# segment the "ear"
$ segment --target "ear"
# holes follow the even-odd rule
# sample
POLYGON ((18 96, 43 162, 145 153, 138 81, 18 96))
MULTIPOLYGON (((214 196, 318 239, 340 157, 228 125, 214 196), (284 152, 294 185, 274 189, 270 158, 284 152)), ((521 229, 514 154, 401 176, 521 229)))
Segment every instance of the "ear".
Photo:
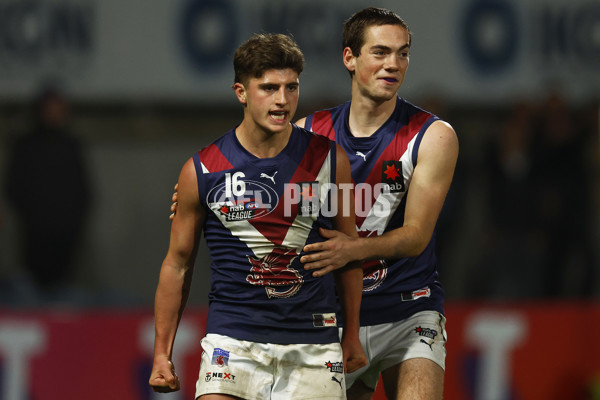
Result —
POLYGON ((247 101, 246 96, 246 90, 243 84, 238 82, 237 82, 233 84, 234 93, 235 93, 238 100, 241 104, 246 105, 247 101))
POLYGON ((352 74, 355 70, 356 66, 356 58, 353 54, 351 49, 349 47, 345 47, 343 51, 343 62, 348 71, 352 72, 352 74))

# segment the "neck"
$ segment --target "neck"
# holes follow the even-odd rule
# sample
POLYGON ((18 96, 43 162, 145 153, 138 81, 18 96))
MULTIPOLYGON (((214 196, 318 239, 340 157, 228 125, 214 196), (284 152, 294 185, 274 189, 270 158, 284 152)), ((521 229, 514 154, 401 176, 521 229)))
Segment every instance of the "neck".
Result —
POLYGON ((271 158, 277 156, 286 146, 292 133, 292 124, 288 125, 285 130, 278 132, 274 132, 266 131, 255 125, 251 126, 244 121, 236 129, 235 133, 238 140, 243 147, 250 153, 259 158, 271 158))
POLYGON ((352 135, 356 137, 369 137, 379 129, 391 116, 396 106, 396 96, 388 100, 382 101, 378 101, 361 96, 353 96, 350 108, 349 117, 349 125, 352 135))

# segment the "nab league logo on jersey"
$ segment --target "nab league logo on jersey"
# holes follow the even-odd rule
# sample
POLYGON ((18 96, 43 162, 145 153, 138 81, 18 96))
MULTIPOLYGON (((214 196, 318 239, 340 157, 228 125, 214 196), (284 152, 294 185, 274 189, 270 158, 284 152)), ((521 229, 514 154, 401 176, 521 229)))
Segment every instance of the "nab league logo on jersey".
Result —
POLYGON ((207 197, 207 203, 212 210, 218 215, 224 216, 226 221, 238 221, 256 219, 269 214, 273 211, 279 201, 279 197, 273 188, 263 183, 252 180, 245 180, 245 174, 239 171, 234 173, 225 173, 224 177, 226 181, 212 188, 207 197))
POLYGON ((402 171, 402 165, 401 161, 388 160, 390 161, 383 161, 382 168, 382 183, 387 184, 391 193, 402 192, 406 191, 402 171))

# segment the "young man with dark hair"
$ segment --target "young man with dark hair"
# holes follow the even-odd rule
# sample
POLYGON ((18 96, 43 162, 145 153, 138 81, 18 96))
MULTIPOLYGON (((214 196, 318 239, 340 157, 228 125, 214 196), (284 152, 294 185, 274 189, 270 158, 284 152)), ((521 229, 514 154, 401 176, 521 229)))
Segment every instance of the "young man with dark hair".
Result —
POLYGON ((411 104, 397 95, 408 68, 411 43, 411 33, 406 23, 390 10, 371 7, 355 13, 343 26, 343 62, 350 74, 352 85, 352 100, 337 107, 317 112, 298 122, 299 125, 335 140, 347 153, 350 160, 357 201, 357 226, 360 238, 350 236, 338 231, 320 230, 327 241, 306 245, 305 250, 310 253, 301 259, 308 269, 318 269, 318 275, 355 261, 361 261, 364 269, 364 285, 361 309, 361 342, 369 358, 369 365, 346 377, 349 399, 357 400, 370 399, 381 374, 388 399, 442 399, 446 349, 446 339, 444 309, 444 292, 438 278, 435 244, 435 226, 451 183, 458 154, 458 140, 452 127, 435 116, 411 104))
MULTIPOLYGON (((458 155, 458 139, 452 127, 434 115, 419 108, 397 96, 408 68, 412 41, 411 33, 405 21, 392 11, 380 8, 370 7, 357 12, 345 22, 343 33, 343 61, 351 77, 353 99, 337 107, 316 112, 301 120, 297 124, 336 141, 346 152, 350 160, 353 181, 356 185, 358 238, 333 230, 320 230, 327 241, 306 246, 304 251, 312 253, 301 258, 306 267, 317 275, 325 274, 353 261, 361 261, 364 269, 364 284, 360 322, 360 339, 369 359, 369 365, 346 376, 348 400, 366 400, 371 398, 381 375, 388 399, 437 400, 442 398, 446 352, 445 348, 446 338, 444 310, 444 291, 438 279, 437 260, 435 249, 435 227, 451 183, 458 155)), ((175 193, 171 210, 175 212, 177 197, 175 193)))
POLYGON ((299 76, 303 69, 304 58, 296 43, 288 36, 279 34, 253 35, 234 55, 235 82, 232 89, 245 112, 241 124, 198 152, 184 165, 178 181, 178 211, 172 222, 170 246, 162 266, 155 301, 155 339, 154 360, 150 384, 156 392, 177 391, 179 384, 171 359, 176 330, 185 305, 200 236, 204 232, 211 257, 211 286, 206 334, 202 341, 203 351, 195 397, 204 400, 227 399, 345 399, 344 371, 351 372, 366 364, 366 359, 358 338, 362 274, 360 263, 353 263, 331 275, 318 276, 304 269, 300 261, 304 245, 323 240, 318 228, 338 229, 351 237, 356 236, 353 206, 346 209, 342 193, 336 187, 350 184, 350 166, 345 152, 332 141, 291 124, 298 102, 299 76), (336 314, 339 305, 342 309, 344 332, 340 345, 336 314), (326 216, 323 210, 326 206, 337 211, 333 217, 326 216))

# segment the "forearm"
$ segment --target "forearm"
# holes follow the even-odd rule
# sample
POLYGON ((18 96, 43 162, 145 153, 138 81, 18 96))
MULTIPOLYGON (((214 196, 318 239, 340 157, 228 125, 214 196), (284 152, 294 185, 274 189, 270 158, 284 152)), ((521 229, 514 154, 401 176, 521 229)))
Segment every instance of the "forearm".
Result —
POLYGON ((417 256, 423 252, 430 240, 431 236, 421 233, 418 229, 405 226, 385 233, 379 236, 363 237, 356 239, 350 248, 351 256, 353 260, 363 261, 375 259, 396 259, 417 256))
POLYGON ((348 334, 357 335, 360 324, 360 307, 363 285, 363 275, 360 263, 351 263, 344 267, 334 272, 334 277, 341 307, 341 311, 343 320, 344 335, 348 334))
POLYGON ((178 268, 165 263, 161 269, 159 281, 155 297, 155 346, 154 351, 156 356, 161 355, 171 359, 173 345, 178 325, 187 301, 191 282, 192 268, 178 268))

